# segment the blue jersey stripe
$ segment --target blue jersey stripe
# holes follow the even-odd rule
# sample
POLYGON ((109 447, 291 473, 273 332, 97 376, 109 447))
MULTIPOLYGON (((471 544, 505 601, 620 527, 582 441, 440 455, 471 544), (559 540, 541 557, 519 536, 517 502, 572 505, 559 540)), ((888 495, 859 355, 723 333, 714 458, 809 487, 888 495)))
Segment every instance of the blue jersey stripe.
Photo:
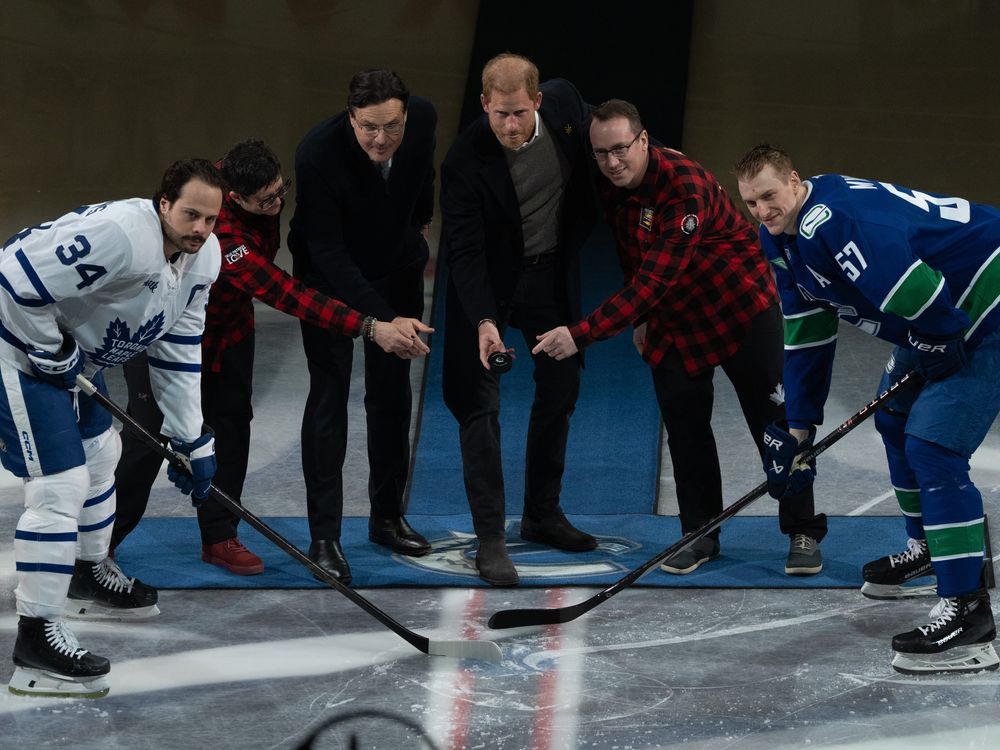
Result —
POLYGON ((182 335, 167 333, 159 340, 164 342, 181 344, 196 345, 200 345, 202 340, 202 335, 190 335, 186 336, 182 335))
POLYGON ((99 504, 107 500, 115 491, 115 485, 113 484, 110 488, 100 495, 87 499, 82 507, 91 507, 99 504))
POLYGON ((74 574, 74 566, 61 565, 48 563, 36 563, 22 562, 18 561, 15 568, 19 572, 31 572, 54 573, 69 575, 74 574))
POLYGON ((0 322, 0 338, 12 346, 26 353, 27 349, 27 345, 15 336, 0 322))
POLYGON ((148 364, 152 367, 165 370, 201 373, 201 363, 189 363, 173 362, 152 357, 148 357, 148 364))
POLYGON ((45 542, 77 542, 77 532, 54 532, 50 533, 42 532, 36 532, 19 529, 15 531, 15 539, 26 541, 45 542))
POLYGON ((104 528, 114 522, 115 518, 115 514, 113 512, 109 517, 95 524, 85 525, 80 525, 78 528, 80 532, 88 532, 98 530, 104 528))
POLYGON ((54 304, 55 300, 48 291, 30 263, 22 248, 15 253, 15 257, 18 261, 28 279, 34 287, 40 298, 44 304, 54 304))

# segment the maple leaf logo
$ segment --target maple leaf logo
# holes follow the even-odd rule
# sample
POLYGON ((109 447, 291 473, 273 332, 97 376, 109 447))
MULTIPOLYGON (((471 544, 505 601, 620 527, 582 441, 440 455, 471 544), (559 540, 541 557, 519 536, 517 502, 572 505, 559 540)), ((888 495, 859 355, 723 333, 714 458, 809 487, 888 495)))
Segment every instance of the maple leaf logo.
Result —
POLYGON ((774 392, 769 396, 770 400, 776 404, 780 405, 784 403, 785 399, 783 384, 782 383, 778 383, 775 388, 774 392))
POLYGON ((162 311, 138 327, 135 335, 131 334, 128 323, 117 318, 108 324, 101 346, 93 352, 87 352, 88 357, 102 365, 109 367, 123 364, 142 352, 159 336, 163 329, 165 316, 162 311))

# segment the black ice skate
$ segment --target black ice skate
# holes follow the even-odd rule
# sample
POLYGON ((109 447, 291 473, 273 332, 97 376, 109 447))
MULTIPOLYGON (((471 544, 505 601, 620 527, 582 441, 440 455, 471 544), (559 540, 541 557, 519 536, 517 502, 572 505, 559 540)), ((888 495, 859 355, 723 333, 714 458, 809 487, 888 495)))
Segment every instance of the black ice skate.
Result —
POLYGON ((933 595, 936 589, 936 582, 926 541, 910 538, 905 552, 880 558, 866 564, 863 569, 864 583, 860 592, 868 598, 884 600, 933 595))
POLYGON ((105 676, 110 672, 110 662, 81 648, 75 636, 63 622, 21 616, 19 620, 17 638, 13 654, 15 670, 9 683, 9 692, 18 695, 52 697, 97 698, 105 696, 110 690, 105 676))
POLYGON ((66 616, 75 619, 102 620, 144 620, 160 614, 157 605, 157 590, 136 579, 127 577, 112 559, 107 558, 98 563, 77 560, 69 589, 65 612, 66 616))
POLYGON ((984 588, 955 598, 941 599, 930 613, 931 623, 894 637, 892 643, 895 654, 892 665, 896 671, 906 674, 926 674, 952 672, 974 672, 998 669, 1000 662, 992 644, 997 634, 988 594, 984 588))

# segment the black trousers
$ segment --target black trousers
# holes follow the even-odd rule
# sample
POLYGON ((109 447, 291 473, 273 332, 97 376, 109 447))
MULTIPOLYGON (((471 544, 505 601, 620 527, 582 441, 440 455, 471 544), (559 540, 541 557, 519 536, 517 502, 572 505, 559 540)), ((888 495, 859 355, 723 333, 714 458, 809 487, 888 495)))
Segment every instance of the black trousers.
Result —
MULTIPOLYGON (((252 334, 225 352, 220 373, 202 372, 201 384, 203 417, 207 427, 214 431, 217 469, 212 483, 239 503, 247 471, 250 443, 250 425, 252 418, 252 375, 254 356, 254 338, 252 334)), ((122 434, 123 451, 116 470, 117 511, 110 549, 115 549, 140 521, 146 510, 152 485, 164 460, 125 429, 122 434)), ((123 366, 128 393, 127 412, 151 432, 158 435, 162 425, 163 417, 153 398, 146 355, 141 355, 123 366)), ((202 544, 213 544, 237 536, 238 517, 216 501, 208 498, 197 511, 202 544)))
MULTIPOLYGON (((446 403, 458 422, 465 485, 476 533, 479 538, 503 536, 505 528, 505 492, 502 468, 499 415, 500 407, 500 377, 484 369, 478 359, 478 332, 473 332, 473 338, 451 339, 447 348, 444 386, 446 403)), ((535 392, 531 409, 525 448, 524 514, 533 519, 542 519, 558 511, 570 423, 580 388, 580 360, 579 356, 558 361, 542 353, 533 356, 535 392)), ((528 353, 537 344, 536 335, 568 323, 561 276, 553 256, 522 269, 506 323, 521 330, 525 344, 524 354, 518 357, 515 367, 523 367, 528 353)))
MULTIPOLYGON (((353 363, 354 339, 302 322, 301 329, 310 377, 310 388, 304 411, 301 431, 302 459, 310 533, 313 540, 336 540, 340 539, 343 511, 343 468, 347 447, 347 409, 353 363)), ((404 496, 410 461, 409 427, 412 398, 410 383, 410 362, 385 352, 373 342, 364 341, 365 395, 364 401, 367 424, 367 445, 370 474, 369 493, 372 518, 387 518, 402 515, 404 496)), ((422 268, 412 268, 372 284, 399 316, 420 318, 423 310, 423 285, 422 268)))
MULTIPOLYGON (((673 466, 682 530, 687 535, 723 511, 722 483, 717 450, 711 423, 714 394, 713 380, 714 368, 693 377, 687 374, 677 350, 672 348, 665 360, 651 371, 673 466)), ((740 348, 720 366, 734 387, 747 425, 759 453, 763 453, 762 438, 768 424, 784 418, 784 401, 777 397, 782 380, 783 356, 783 325, 780 308, 776 305, 759 314, 754 320, 750 331, 740 348)), ((812 486, 778 503, 780 530, 787 535, 802 533, 821 541, 827 530, 826 516, 815 512, 812 486)), ((709 536, 717 539, 720 532, 717 528, 709 536)))

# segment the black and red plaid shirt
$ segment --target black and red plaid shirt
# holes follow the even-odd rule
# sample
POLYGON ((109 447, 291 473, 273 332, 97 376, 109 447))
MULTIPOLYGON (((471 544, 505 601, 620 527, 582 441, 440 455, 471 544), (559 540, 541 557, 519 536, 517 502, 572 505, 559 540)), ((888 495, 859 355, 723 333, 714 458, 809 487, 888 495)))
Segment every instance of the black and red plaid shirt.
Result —
POLYGON ((227 348, 243 340, 254 328, 253 297, 270 306, 318 326, 351 336, 358 336, 362 332, 363 314, 339 301, 310 288, 275 265, 273 261, 280 246, 280 215, 271 216, 248 213, 226 195, 214 231, 222 248, 222 262, 219 277, 211 288, 202 343, 203 368, 215 372, 220 372, 223 354, 227 348))
POLYGON ((636 190, 617 188, 602 176, 600 190, 606 219, 615 231, 617 248, 626 286, 603 303, 585 319, 569 328, 579 347, 614 335, 630 324, 647 323, 643 357, 653 368, 660 364, 670 347, 676 347, 689 374, 693 375, 721 363, 735 352, 757 314, 778 302, 774 281, 753 229, 712 174, 680 152, 650 145, 648 169, 636 190))

